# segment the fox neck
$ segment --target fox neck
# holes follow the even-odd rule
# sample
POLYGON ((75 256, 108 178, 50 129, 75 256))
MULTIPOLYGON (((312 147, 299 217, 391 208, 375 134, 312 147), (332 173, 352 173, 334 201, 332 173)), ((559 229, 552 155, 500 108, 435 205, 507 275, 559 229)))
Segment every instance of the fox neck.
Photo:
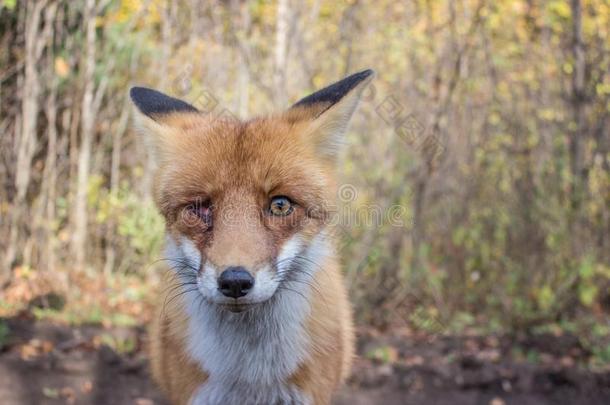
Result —
POLYGON ((230 312, 215 305, 201 300, 197 291, 184 294, 186 312, 189 318, 187 337, 187 352, 209 376, 207 386, 232 387, 241 384, 245 385, 272 386, 286 382, 302 363, 308 359, 310 351, 310 338, 305 325, 311 309, 310 301, 313 292, 318 292, 310 287, 314 282, 316 272, 323 271, 325 261, 330 257, 333 249, 327 238, 320 233, 301 254, 311 260, 305 262, 299 261, 300 271, 295 271, 290 280, 286 280, 271 299, 247 311, 239 313, 230 312))
POLYGON ((204 371, 209 374, 210 382, 217 381, 226 384, 232 382, 270 386, 287 380, 308 356, 309 346, 309 338, 303 326, 309 312, 309 304, 306 299, 289 291, 279 291, 272 299, 246 312, 240 313, 232 313, 207 303, 198 308, 196 302, 189 309, 188 352, 201 366, 204 371))

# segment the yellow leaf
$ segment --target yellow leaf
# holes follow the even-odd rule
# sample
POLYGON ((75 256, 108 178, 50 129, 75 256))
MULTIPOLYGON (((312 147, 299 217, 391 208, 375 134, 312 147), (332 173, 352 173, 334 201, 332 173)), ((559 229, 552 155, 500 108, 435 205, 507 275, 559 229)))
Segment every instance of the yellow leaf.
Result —
POLYGON ((67 77, 70 71, 70 68, 68 64, 64 58, 60 57, 56 57, 55 60, 54 65, 56 74, 60 77, 63 78, 67 77))

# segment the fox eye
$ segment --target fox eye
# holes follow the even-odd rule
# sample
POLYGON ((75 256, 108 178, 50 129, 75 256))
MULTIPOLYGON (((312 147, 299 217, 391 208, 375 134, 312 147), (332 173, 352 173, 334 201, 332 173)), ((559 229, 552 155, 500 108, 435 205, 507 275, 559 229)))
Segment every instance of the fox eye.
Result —
POLYGON ((278 216, 286 216, 292 213, 293 209, 293 205, 291 201, 287 197, 283 196, 279 196, 272 198, 269 208, 269 212, 273 215, 278 216))
POLYGON ((186 207, 186 211, 189 220, 203 220, 208 226, 211 222, 211 206, 209 202, 202 203, 204 202, 197 201, 190 204, 186 207))

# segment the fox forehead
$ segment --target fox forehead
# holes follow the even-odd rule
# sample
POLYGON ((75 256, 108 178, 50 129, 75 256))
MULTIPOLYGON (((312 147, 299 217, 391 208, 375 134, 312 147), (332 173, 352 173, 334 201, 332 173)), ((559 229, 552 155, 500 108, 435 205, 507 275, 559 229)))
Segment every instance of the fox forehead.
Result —
POLYGON ((333 168, 328 166, 326 162, 316 157, 315 152, 299 125, 279 117, 268 117, 242 122, 235 120, 212 118, 202 114, 178 114, 170 120, 175 133, 167 138, 166 155, 161 164, 156 186, 161 205, 187 203, 194 198, 214 198, 232 190, 251 191, 266 195, 287 195, 306 206, 322 204, 332 197, 328 191, 333 189, 333 168))

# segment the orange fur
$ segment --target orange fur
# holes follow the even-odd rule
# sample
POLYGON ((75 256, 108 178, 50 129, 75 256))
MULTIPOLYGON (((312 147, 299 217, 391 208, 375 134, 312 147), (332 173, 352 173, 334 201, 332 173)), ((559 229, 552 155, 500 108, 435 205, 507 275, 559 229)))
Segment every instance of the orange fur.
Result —
MULTIPOLYGON (((313 343, 313 351, 309 360, 300 366, 298 370, 290 377, 291 381, 312 397, 315 405, 329 404, 333 393, 349 374, 354 351, 353 331, 350 307, 337 263, 329 262, 325 268, 316 274, 316 290, 312 311, 307 321, 307 327, 313 343)), ((207 375, 194 363, 190 361, 185 350, 185 343, 187 330, 186 319, 180 300, 172 299, 172 287, 166 287, 160 298, 159 312, 150 328, 150 354, 153 377, 169 398, 172 404, 187 404, 195 389, 207 380, 207 375)), ((165 285, 174 286, 175 281, 165 285)))
MULTIPOLYGON (((329 222, 334 213, 336 187, 334 149, 330 135, 344 129, 366 81, 336 104, 318 102, 312 105, 298 105, 282 114, 240 122, 189 111, 176 112, 155 116, 139 116, 141 126, 155 149, 158 163, 155 179, 154 192, 156 203, 165 218, 169 238, 187 238, 205 262, 219 269, 229 266, 243 266, 254 274, 267 264, 276 262, 284 245, 296 235, 298 240, 308 244, 321 235, 330 235, 324 242, 334 252, 329 222), (294 202, 292 214, 283 218, 264 213, 273 196, 287 196, 294 202), (209 205, 214 219, 202 220, 188 215, 194 201, 209 205)), ((334 391, 349 373, 354 347, 351 311, 337 259, 332 254, 319 262, 307 298, 309 305, 302 332, 308 337, 308 354, 283 383, 296 387, 317 405, 329 404, 334 391)), ((197 337, 189 336, 189 319, 182 296, 175 297, 180 288, 178 277, 170 271, 160 296, 159 312, 150 328, 150 348, 153 376, 173 404, 188 404, 197 389, 210 378, 197 362, 188 355, 187 341, 197 337)))
MULTIPOLYGON (((310 143, 299 135, 299 126, 282 117, 258 120, 243 124, 223 121, 209 122, 209 117, 194 116, 182 121, 180 116, 173 116, 168 118, 176 132, 171 138, 172 143, 165 152, 174 159, 162 162, 156 182, 157 203, 168 220, 168 232, 187 234, 209 258, 219 265, 229 265, 231 260, 239 260, 245 264, 253 264, 276 254, 280 244, 297 230, 310 239, 325 226, 324 222, 334 204, 334 168, 329 162, 319 162, 310 143), (307 219, 304 212, 296 213, 303 218, 273 233, 268 241, 262 241, 264 235, 254 217, 245 219, 234 226, 227 225, 217 231, 211 244, 201 236, 198 227, 185 226, 172 210, 200 195, 208 195, 223 191, 238 207, 256 204, 257 196, 248 187, 254 185, 267 192, 277 186, 276 179, 289 177, 291 182, 281 184, 276 192, 292 196, 296 200, 319 211, 314 213, 318 218, 307 219), (253 160, 250 167, 238 167, 246 161, 235 155, 248 154, 250 149, 258 158, 253 160), (239 244, 241 258, 227 257, 229 244, 239 244), (236 134, 245 131, 242 151, 236 147, 236 134), (245 222, 252 232, 260 232, 256 239, 242 231, 245 222), (265 177, 271 166, 274 177, 265 177), (210 141, 210 134, 216 135, 216 140, 210 141), (227 192, 232 189, 241 190, 234 193, 227 192), (286 139, 289 133, 294 138, 286 139)), ((334 259, 330 259, 316 276, 312 311, 307 321, 307 327, 313 343, 311 358, 289 379, 315 399, 315 404, 328 404, 334 390, 348 373, 353 351, 353 344, 350 309, 339 268, 334 259)), ((151 352, 153 376, 174 404, 186 404, 195 389, 206 380, 206 375, 194 364, 190 362, 184 348, 186 336, 187 321, 180 299, 172 299, 173 288, 168 288, 161 297, 160 314, 151 329, 151 352)))
POLYGON ((184 349, 186 335, 187 319, 181 302, 174 299, 169 295, 176 285, 174 274, 168 273, 164 285, 169 286, 162 295, 158 310, 150 327, 150 337, 149 350, 153 377, 166 394, 172 404, 187 404, 194 390, 206 380, 207 376, 194 361, 190 360, 184 349))

